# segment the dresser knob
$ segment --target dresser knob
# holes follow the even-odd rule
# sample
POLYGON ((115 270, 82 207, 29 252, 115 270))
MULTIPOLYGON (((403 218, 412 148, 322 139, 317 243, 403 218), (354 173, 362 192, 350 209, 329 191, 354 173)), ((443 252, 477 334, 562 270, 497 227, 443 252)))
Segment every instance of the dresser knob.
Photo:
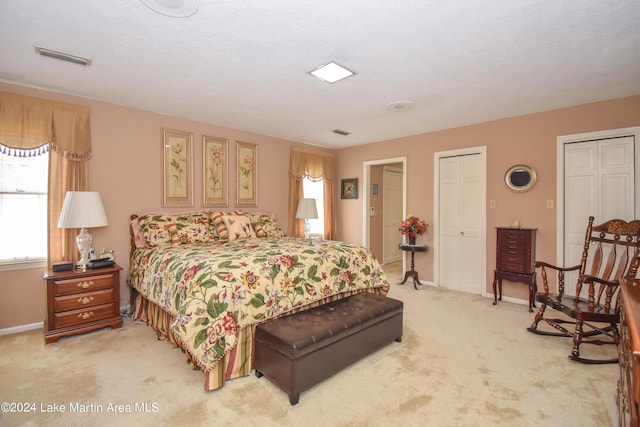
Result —
POLYGON ((83 298, 79 298, 77 301, 77 302, 82 304, 86 304, 93 301, 94 299, 94 297, 92 296, 86 297, 86 296, 83 298))
POLYGON ((81 314, 78 315, 78 318, 82 318, 80 319, 84 320, 88 319, 94 315, 94 312, 90 311, 91 312, 85 312, 81 314))
POLYGON ((462 231, 460 231, 460 236, 464 236, 464 232, 462 231))
POLYGON ((94 282, 89 280, 89 281, 80 282, 77 286, 80 288, 85 289, 89 288, 90 287, 94 284, 94 282))

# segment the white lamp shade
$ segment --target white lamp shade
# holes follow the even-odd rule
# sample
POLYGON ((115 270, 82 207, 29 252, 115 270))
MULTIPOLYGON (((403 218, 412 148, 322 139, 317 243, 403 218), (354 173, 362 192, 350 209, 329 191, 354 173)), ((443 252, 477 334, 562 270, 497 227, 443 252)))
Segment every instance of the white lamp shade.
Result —
POLYGON ((314 219, 318 219, 318 214, 317 209, 316 200, 312 198, 304 198, 299 201, 296 213, 296 218, 314 219))
POLYGON ((69 191, 66 194, 58 224, 58 228, 89 228, 107 226, 108 221, 99 192, 83 191, 69 191))

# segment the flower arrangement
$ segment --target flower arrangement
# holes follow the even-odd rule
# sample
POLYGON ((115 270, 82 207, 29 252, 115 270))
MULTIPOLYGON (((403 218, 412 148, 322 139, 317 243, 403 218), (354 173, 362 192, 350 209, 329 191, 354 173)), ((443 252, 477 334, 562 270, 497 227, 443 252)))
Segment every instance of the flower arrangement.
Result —
POLYGON ((424 234, 427 228, 427 226, 425 222, 412 214, 409 214, 406 219, 402 221, 399 230, 404 235, 408 236, 410 240, 415 240, 416 236, 424 234))

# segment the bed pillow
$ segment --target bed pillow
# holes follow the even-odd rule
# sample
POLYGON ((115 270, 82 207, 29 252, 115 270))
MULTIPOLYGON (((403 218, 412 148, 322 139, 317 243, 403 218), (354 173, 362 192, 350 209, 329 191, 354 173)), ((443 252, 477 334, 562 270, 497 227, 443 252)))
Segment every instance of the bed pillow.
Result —
POLYGON ((222 219, 224 223, 228 233, 228 240, 235 240, 251 238, 255 238, 256 236, 251 224, 251 221, 249 217, 244 215, 223 215, 222 219))
POLYGON ((208 212, 199 212, 195 213, 173 215, 176 231, 181 235, 180 239, 183 243, 206 243, 211 241, 215 238, 211 234, 210 219, 208 212))
POLYGON ((173 222, 173 218, 169 215, 157 214, 147 214, 149 215, 144 215, 138 218, 138 223, 143 233, 146 246, 151 247, 166 245, 171 245, 171 236, 166 227, 167 224, 173 222))
POLYGON ((140 226, 139 221, 140 217, 136 217, 130 221, 133 236, 136 249, 137 248, 143 248, 147 246, 146 240, 145 239, 144 232, 140 226))
POLYGON ((257 214, 246 214, 251 218, 251 222, 257 237, 259 238, 268 237, 281 237, 285 236, 285 235, 278 222, 271 215, 257 214))

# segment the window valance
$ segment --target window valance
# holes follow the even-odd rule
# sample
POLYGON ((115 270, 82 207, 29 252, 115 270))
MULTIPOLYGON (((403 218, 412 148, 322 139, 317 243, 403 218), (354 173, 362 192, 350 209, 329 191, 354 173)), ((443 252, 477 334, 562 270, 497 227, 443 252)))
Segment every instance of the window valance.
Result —
POLYGON ((91 154, 90 125, 90 108, 57 102, 0 91, 0 151, 7 154, 20 155, 42 147, 44 143, 48 143, 50 150, 55 152, 70 160, 81 161, 89 159, 91 154))
POLYGON ((290 155, 290 176, 300 179, 306 175, 312 178, 318 178, 323 177, 326 181, 334 182, 335 164, 335 154, 326 152, 307 150, 292 148, 290 155))

